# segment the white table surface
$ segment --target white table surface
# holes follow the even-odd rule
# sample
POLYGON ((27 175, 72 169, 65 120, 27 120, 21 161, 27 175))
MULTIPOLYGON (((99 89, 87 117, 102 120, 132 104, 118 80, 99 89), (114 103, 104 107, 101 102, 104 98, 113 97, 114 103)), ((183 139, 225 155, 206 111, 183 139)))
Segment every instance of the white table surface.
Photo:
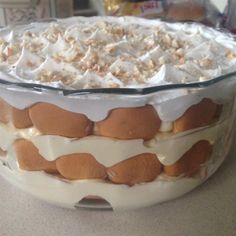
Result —
MULTIPOLYGON (((40 201, 26 194, 7 183, 4 179, 0 177, 0 236, 72 236, 76 235, 81 236, 99 235, 120 236, 179 236, 236 236, 236 145, 234 145, 230 153, 223 165, 208 181, 190 193, 176 200, 140 210, 129 212, 96 211, 88 210, 72 210, 55 207, 40 201)), ((236 144, 235 138, 234 144, 236 144)))

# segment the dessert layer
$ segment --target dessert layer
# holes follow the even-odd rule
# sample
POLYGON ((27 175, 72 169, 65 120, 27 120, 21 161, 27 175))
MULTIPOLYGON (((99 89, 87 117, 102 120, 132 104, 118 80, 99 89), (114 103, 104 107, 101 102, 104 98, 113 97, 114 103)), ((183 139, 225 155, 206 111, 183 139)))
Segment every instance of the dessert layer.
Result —
POLYGON ((108 183, 100 180, 85 180, 75 181, 71 183, 63 181, 60 179, 41 172, 17 171, 11 170, 7 167, 0 164, 0 175, 1 175, 13 184, 36 197, 45 201, 64 207, 73 208, 79 201, 88 196, 98 196, 109 202, 114 210, 125 209, 140 208, 176 198, 193 189, 203 181, 201 179, 185 178, 176 179, 175 181, 170 181, 158 180, 148 183, 137 185, 130 187, 126 185, 120 185, 108 183))
MULTIPOLYGON (((141 151, 137 155, 129 156, 127 158, 110 165, 106 166, 97 158, 96 150, 92 149, 94 147, 85 142, 91 137, 84 138, 85 144, 89 145, 87 151, 83 150, 84 145, 81 146, 82 150, 76 145, 69 153, 59 154, 52 160, 46 160, 44 156, 40 153, 40 149, 44 151, 48 146, 48 152, 52 153, 56 150, 60 149, 65 152, 63 145, 54 146, 52 141, 48 143, 41 144, 41 149, 32 142, 30 142, 35 138, 31 137, 31 141, 25 139, 17 139, 14 144, 15 150, 10 150, 10 153, 15 152, 19 165, 21 169, 33 171, 38 170, 43 170, 49 173, 58 173, 66 179, 93 179, 95 178, 102 179, 106 178, 114 183, 132 185, 145 182, 149 182, 156 178, 164 169, 165 174, 169 176, 186 176, 191 177, 199 173, 202 165, 208 161, 212 153, 212 148, 219 145, 220 140, 224 140, 230 134, 230 130, 232 123, 232 118, 221 123, 186 134, 184 136, 176 135, 171 141, 171 136, 165 138, 163 143, 156 141, 156 153, 151 153, 151 148, 146 152, 141 151), (184 151, 183 146, 189 140, 191 140, 183 153, 174 163, 162 165, 159 161, 159 152, 157 145, 169 147, 168 149, 171 159, 171 153, 175 153, 174 150, 179 154, 178 150, 184 151), (209 141, 204 139, 203 129, 209 131, 209 141), (200 133, 199 139, 192 143, 195 133, 200 133), (180 140, 183 136, 186 140, 180 140), (173 146, 169 146, 172 141, 173 146)), ((123 151, 130 150, 126 144, 132 140, 124 141, 124 146, 117 150, 117 155, 121 160, 123 156, 123 151)), ((101 157, 105 160, 109 160, 109 148, 113 147, 109 145, 101 157)), ((96 141, 98 151, 101 146, 96 141)), ((45 136, 35 136, 38 137, 44 140, 45 136)), ((113 156, 115 149, 110 149, 112 151, 111 156, 113 156)), ((168 154, 164 157, 169 160, 168 154)), ((49 138, 55 138, 55 136, 49 136, 49 138)), ((65 148, 69 146, 67 141, 65 148)), ((141 148, 138 144, 137 149, 141 148)), ((76 141, 72 139, 72 143, 76 141)), ((108 145, 105 141, 104 145, 108 145)), ((222 143, 220 145, 226 145, 222 143)))
POLYGON ((176 198, 190 191, 207 179, 208 177, 212 175, 221 164, 229 150, 230 144, 230 140, 226 148, 222 148, 222 143, 216 146, 211 159, 207 166, 207 174, 201 175, 201 177, 195 178, 188 178, 184 177, 180 178, 174 178, 172 177, 166 178, 165 175, 160 175, 155 181, 148 183, 131 186, 113 184, 100 180, 82 180, 70 182, 63 181, 59 178, 40 172, 21 171, 18 169, 10 169, 5 165, 0 164, 0 174, 13 184, 19 187, 25 191, 41 199, 55 204, 61 206, 73 208, 80 200, 87 196, 98 196, 104 199, 110 203, 113 209, 117 210, 122 209, 126 209, 139 208, 148 206, 176 198))
MULTIPOLYGON (((147 95, 137 95, 133 96, 131 95, 99 94, 86 94, 86 93, 78 95, 65 95, 59 92, 46 90, 42 92, 35 90, 25 89, 13 86, 0 86, 0 90, 1 98, 13 107, 22 110, 30 107, 37 103, 49 103, 67 111, 83 114, 89 119, 95 122, 103 120, 108 116, 110 111, 117 108, 124 108, 141 107, 149 104, 153 106, 157 112, 161 120, 167 122, 172 122, 182 116, 188 108, 201 102, 205 97, 217 104, 224 104, 230 102, 235 95, 236 82, 233 76, 227 79, 227 82, 223 81, 203 89, 178 89, 162 91, 147 95)), ((1 79, 3 74, 0 71, 1 79)))
POLYGON ((156 154, 161 162, 166 165, 170 165, 174 163, 193 145, 200 140, 207 140, 212 144, 227 131, 228 125, 227 120, 222 123, 198 130, 187 132, 182 135, 173 135, 169 134, 163 135, 157 135, 156 138, 148 142, 143 142, 141 139, 137 140, 120 140, 95 136, 87 137, 82 139, 76 140, 55 136, 43 136, 31 137, 32 143, 40 150, 40 154, 50 161, 54 160, 59 156, 77 152, 86 153, 90 153, 101 163, 106 166, 113 165, 130 157, 143 153, 151 153, 156 154), (112 158, 107 158, 108 154, 112 158))
MULTIPOLYGON (((199 172, 201 165, 207 161, 211 153, 212 145, 227 132, 230 124, 230 116, 232 111, 223 115, 225 119, 213 125, 176 134, 172 132, 166 133, 157 133, 154 139, 147 141, 141 139, 127 140, 123 140, 93 135, 78 139, 59 136, 60 135, 43 135, 36 127, 32 127, 25 129, 17 129, 11 123, 7 124, 1 124, 0 129, 0 134, 4 137, 0 143, 0 148, 10 153, 13 151, 11 147, 14 144, 20 169, 31 171, 43 170, 48 173, 54 173, 59 174, 66 179, 92 179, 96 178, 101 179, 107 178, 114 183, 121 183, 132 185, 137 183, 148 182, 156 178, 161 172, 164 164, 164 171, 167 175, 174 176, 185 175, 192 176, 199 172), (110 156, 113 158, 109 158, 109 150, 111 150, 110 156)), ((193 108, 194 112, 199 111, 203 103, 203 111, 210 104, 214 112, 209 115, 216 119, 221 107, 213 103, 207 98, 193 108)), ((47 108, 44 112, 50 118, 50 113, 67 117, 67 111, 55 110, 53 105, 45 104, 47 108)), ((134 121, 138 117, 140 108, 120 108, 118 111, 122 110, 130 116, 130 112, 135 111, 134 121)), ((148 104, 146 113, 151 112, 151 116, 156 117, 156 114, 148 104)), ((185 116, 189 114, 188 110, 183 116, 183 120, 186 121, 185 116)), ((75 114, 75 119, 80 118, 80 114, 75 114)), ((35 108, 42 104, 36 104, 35 108)), ((140 120, 147 122, 146 120, 141 118, 140 120)), ((37 115, 42 115, 39 111, 37 115)), ((165 129, 164 124, 161 129, 165 129)), ((33 116, 29 111, 30 117, 33 116)), ((34 125, 34 118, 32 122, 34 125)))
POLYGON ((122 184, 126 184, 131 186, 135 184, 153 181, 162 171, 162 169, 167 176, 185 176, 192 177, 199 174, 202 165, 206 163, 209 160, 212 153, 213 147, 207 140, 201 140, 193 145, 177 162, 171 165, 162 165, 155 154, 147 153, 142 153, 138 155, 130 157, 127 159, 107 168, 98 162, 96 160, 90 153, 74 153, 58 157, 55 161, 47 161, 44 157, 39 154, 39 150, 29 141, 21 139, 14 142, 14 150, 18 164, 20 169, 30 171, 35 171, 40 170, 52 174, 60 175, 63 178, 68 180, 91 179, 107 179, 113 183, 122 184))
POLYGON ((91 135, 96 135, 121 139, 137 139, 150 140, 159 132, 172 132, 177 133, 182 132, 196 128, 203 127, 211 124, 219 119, 222 113, 223 105, 217 104, 208 98, 204 98, 198 103, 188 108, 183 115, 173 122, 169 122, 161 121, 154 107, 150 105, 146 105, 141 107, 123 108, 118 108, 110 110, 108 116, 103 120, 95 123, 88 119, 84 114, 67 111, 49 103, 37 103, 28 108, 21 110, 13 107, 3 100, 0 100, 0 121, 4 123, 12 122, 16 128, 25 128, 33 126, 38 129, 41 134, 46 135, 57 135, 72 138, 80 138, 91 135))
POLYGON ((228 121, 228 128, 223 135, 214 146, 213 152, 210 159, 202 168, 199 174, 193 178, 179 177, 181 178, 172 177, 168 177, 164 174, 159 175, 157 179, 149 183, 135 185, 131 187, 120 184, 113 184, 103 180, 88 180, 66 181, 62 181, 62 179, 52 175, 37 171, 32 172, 20 170, 16 164, 16 157, 14 153, 8 152, 7 160, 1 161, 0 170, 1 175, 12 183, 35 196, 46 201, 62 206, 72 208, 82 199, 88 196, 98 196, 108 201, 115 210, 120 209, 140 208, 176 198, 191 190, 211 176, 221 164, 228 152, 230 147, 232 136, 232 131, 231 127, 233 122, 233 116, 232 119, 228 121))
MULTIPOLYGON (((0 55, 1 79, 11 81, 44 84, 66 88, 123 87, 148 87, 156 85, 183 83, 189 83, 195 81, 204 81, 223 74, 236 70, 235 42, 230 36, 197 24, 170 24, 154 20, 131 18, 94 17, 96 18, 74 18, 56 21, 52 23, 35 23, 30 25, 5 28, 0 31, 0 55)), ((226 98, 231 98, 235 90, 235 82, 227 80, 227 82, 197 90, 191 89, 179 89, 162 91, 144 96, 137 96, 106 94, 86 94, 66 96, 60 92, 45 90, 24 89, 16 86, 6 86, 1 85, 0 90, 1 97, 13 107, 11 118, 18 128, 30 126, 30 121, 26 119, 26 113, 22 111, 36 103, 44 102, 55 105, 65 110, 85 115, 88 119, 94 122, 102 121, 108 116, 110 111, 117 108, 134 107, 141 107, 149 104, 154 107, 162 121, 171 122, 181 117, 187 109, 200 102, 204 98, 209 98, 218 104, 224 103, 226 98), (17 116, 21 109, 21 119, 15 121, 15 113, 17 116)), ((87 121, 83 123, 89 129, 84 132, 79 132, 79 136, 83 136, 90 132, 91 122, 88 126, 87 121)))
POLYGON ((176 134, 168 133, 156 135, 155 139, 145 142, 141 139, 133 140, 120 140, 111 138, 96 136, 90 136, 79 139, 74 139, 52 135, 40 135, 37 129, 33 128, 23 129, 16 129, 10 125, 0 124, 0 147, 5 151, 9 150, 13 144, 18 139, 25 139, 30 141, 38 149, 40 154, 48 161, 54 161, 60 156, 68 155, 74 153, 90 153, 100 163, 107 167, 114 165, 131 157, 143 153, 151 153, 156 155, 161 163, 165 165, 169 165, 173 164, 189 149, 196 143, 201 140, 206 140, 213 144, 222 136, 227 132, 231 118, 229 118, 219 123, 203 128, 185 132, 184 133, 176 134))
POLYGON ((0 31, 0 66, 15 79, 29 83, 34 82, 59 87, 76 89, 106 87, 114 88, 121 87, 144 87, 163 84, 178 83, 185 83, 208 80, 231 71, 235 70, 235 41, 227 35, 199 24, 174 24, 166 23, 156 20, 147 20, 129 17, 121 18, 103 17, 85 18, 79 17, 65 20, 60 20, 50 23, 39 23, 11 28, 7 28, 0 31))

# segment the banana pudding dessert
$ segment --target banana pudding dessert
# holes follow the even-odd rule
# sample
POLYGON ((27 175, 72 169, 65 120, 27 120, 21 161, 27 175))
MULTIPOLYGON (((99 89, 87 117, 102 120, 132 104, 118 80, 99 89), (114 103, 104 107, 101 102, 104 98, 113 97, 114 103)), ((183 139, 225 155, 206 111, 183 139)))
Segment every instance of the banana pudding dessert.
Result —
POLYGON ((105 199, 113 209, 143 207, 175 198, 193 189, 212 175, 224 160, 229 150, 232 136, 232 128, 235 117, 236 72, 236 41, 229 35, 196 23, 167 23, 156 20, 148 20, 131 17, 93 17, 89 18, 78 17, 48 22, 38 22, 27 25, 12 26, 0 29, 0 174, 16 185, 39 198, 61 206, 73 207, 83 199, 105 199))

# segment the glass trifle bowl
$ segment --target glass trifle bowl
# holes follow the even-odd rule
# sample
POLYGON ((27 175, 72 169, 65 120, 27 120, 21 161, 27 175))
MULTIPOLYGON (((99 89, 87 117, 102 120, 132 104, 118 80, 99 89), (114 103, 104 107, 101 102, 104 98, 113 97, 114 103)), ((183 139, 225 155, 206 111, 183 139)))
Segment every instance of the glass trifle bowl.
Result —
POLYGON ((0 167, 0 174, 10 182, 38 198, 63 207, 80 207, 126 209, 134 209, 148 206, 176 198, 192 190, 213 174, 222 163, 229 151, 232 138, 235 115, 236 77, 236 43, 231 36, 198 24, 176 23, 166 23, 155 20, 147 20, 130 17, 115 18, 111 17, 100 17, 84 18, 80 17, 50 22, 40 22, 3 29, 0 33, 1 42, 0 83, 0 146, 1 150, 0 167))

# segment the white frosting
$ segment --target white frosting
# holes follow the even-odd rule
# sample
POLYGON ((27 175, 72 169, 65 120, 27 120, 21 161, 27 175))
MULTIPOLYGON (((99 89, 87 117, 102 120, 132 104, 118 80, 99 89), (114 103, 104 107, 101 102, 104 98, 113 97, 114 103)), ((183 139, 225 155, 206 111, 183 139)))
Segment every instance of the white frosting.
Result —
POLYGON ((112 166, 133 156, 143 153, 151 153, 155 154, 161 163, 165 165, 169 165, 173 164, 181 158, 184 154, 187 151, 196 143, 201 140, 206 140, 213 144, 226 132, 232 119, 230 118, 212 126, 185 132, 181 134, 176 135, 169 133, 158 134, 155 139, 144 143, 143 140, 121 140, 110 138, 95 136, 90 136, 79 139, 72 139, 64 137, 51 135, 39 135, 38 131, 34 128, 31 128, 23 130, 19 130, 0 123, 0 147, 4 150, 11 150, 11 147, 14 141, 19 138, 24 138, 30 140, 37 148, 42 156, 46 159, 50 161, 56 160, 59 156, 68 155, 74 153, 89 153, 93 155, 97 161, 107 167, 112 166))
POLYGON ((236 58, 228 56, 235 53, 236 43, 229 36, 199 24, 170 24, 155 20, 148 20, 129 17, 123 18, 101 17, 86 18, 78 17, 50 23, 36 23, 26 26, 17 27, 0 31, 0 67, 6 67, 16 79, 28 82, 37 82, 54 86, 76 89, 100 87, 147 87, 161 84, 195 82, 203 78, 209 79, 236 70, 236 58), (106 76, 110 74, 114 76, 106 76))

